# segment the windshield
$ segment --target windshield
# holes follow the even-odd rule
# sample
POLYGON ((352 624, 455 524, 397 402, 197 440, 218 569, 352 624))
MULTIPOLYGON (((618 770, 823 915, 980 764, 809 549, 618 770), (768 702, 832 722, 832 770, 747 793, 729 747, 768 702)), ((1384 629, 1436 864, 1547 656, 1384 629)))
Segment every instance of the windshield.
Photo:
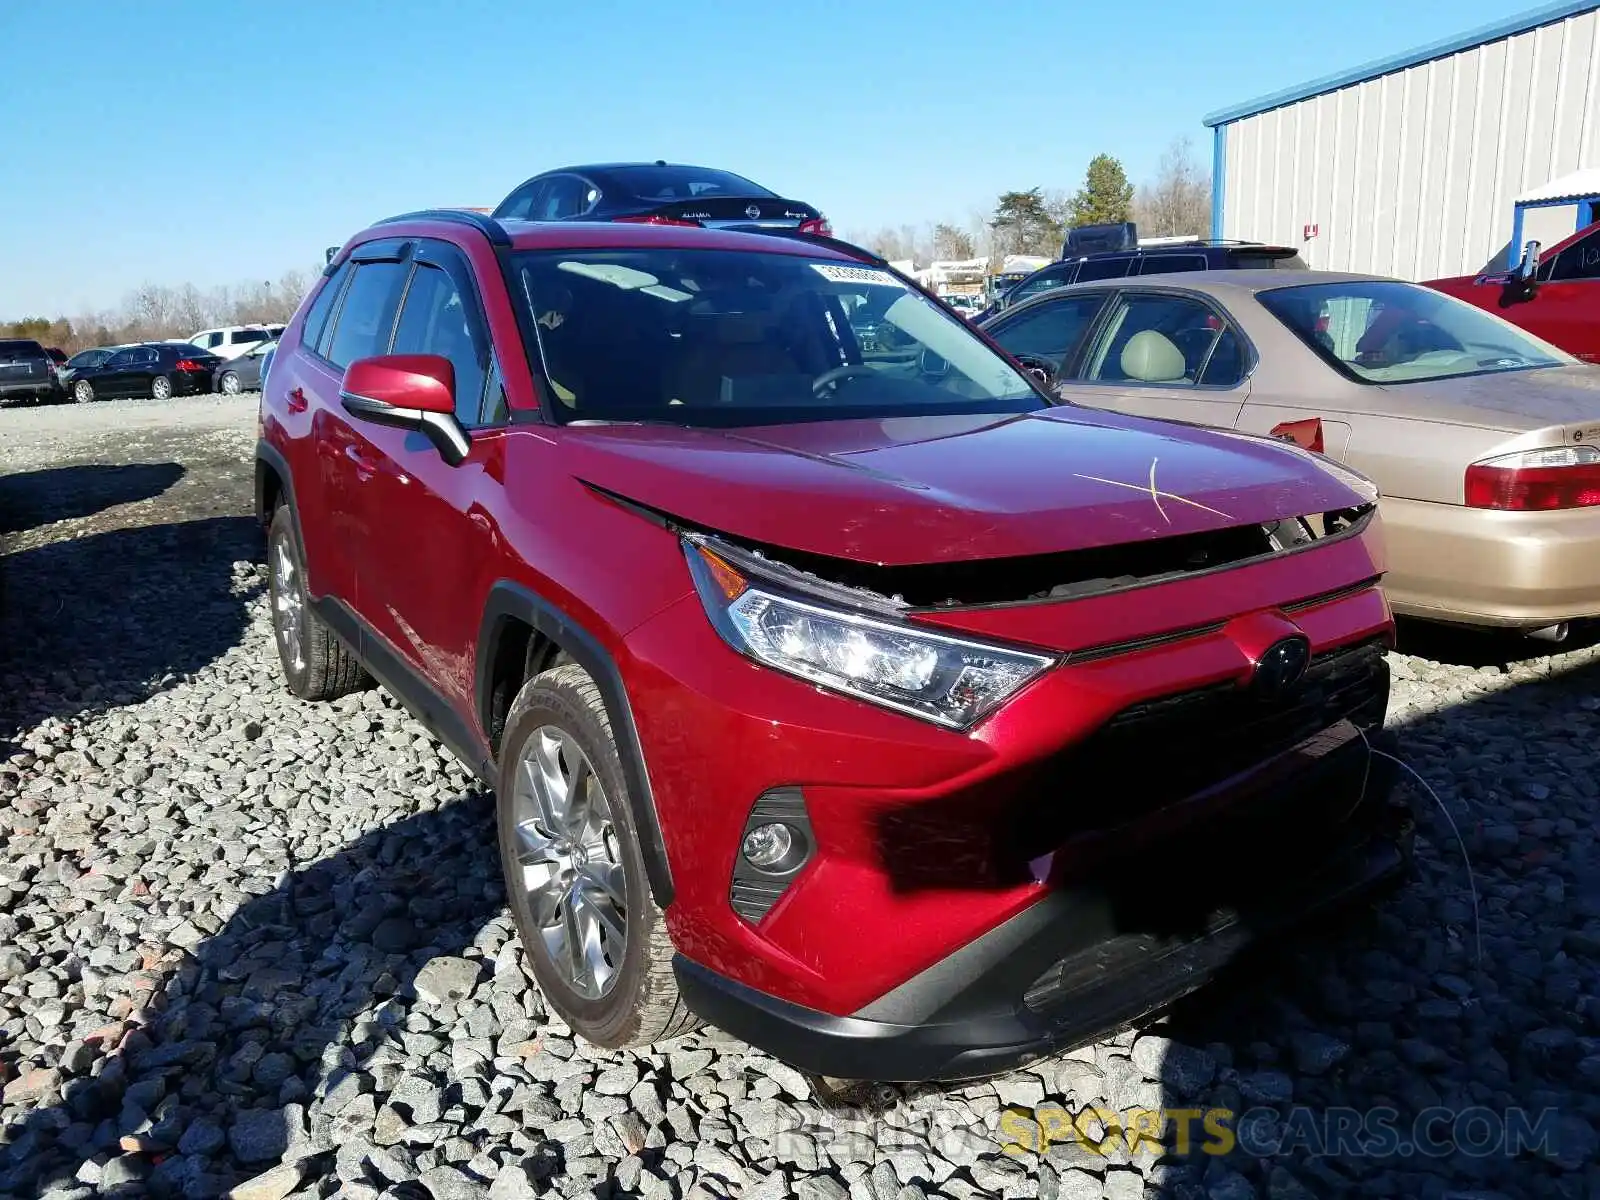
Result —
POLYGON ((1395 384, 1560 365, 1576 361, 1498 317, 1432 289, 1395 281, 1354 281, 1282 288, 1258 293, 1258 301, 1340 372, 1362 383, 1395 384))
POLYGON ((889 271, 853 263, 781 253, 682 249, 531 251, 515 259, 538 343, 534 357, 558 402, 557 420, 652 420, 684 425, 744 425, 820 419, 942 413, 1003 413, 1033 411, 1049 404, 1024 376, 973 334, 964 320, 910 288, 889 271))

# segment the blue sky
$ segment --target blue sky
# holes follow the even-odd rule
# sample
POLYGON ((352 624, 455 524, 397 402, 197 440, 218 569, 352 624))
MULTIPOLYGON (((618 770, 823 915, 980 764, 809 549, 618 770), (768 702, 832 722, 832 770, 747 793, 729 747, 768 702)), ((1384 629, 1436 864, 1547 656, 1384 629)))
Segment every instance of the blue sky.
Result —
POLYGON ((322 251, 377 217, 428 205, 492 205, 528 174, 574 162, 657 157, 726 167, 823 208, 840 231, 965 218, 1007 188, 1076 187, 1095 152, 1118 154, 1136 181, 1148 175, 1171 138, 1187 132, 1207 163, 1211 146, 1200 117, 1216 109, 1526 10, 1532 0, 1343 0, 1337 5, 1238 0, 1225 7, 1167 0, 1091 5, 1035 0, 874 0, 870 3, 663 3, 658 0, 500 0, 277 0, 258 6, 202 0, 58 0, 42 5, 0 0, 0 44, 9 48, 0 84, 0 318, 111 308, 141 282, 211 286, 269 279, 320 263, 322 251))

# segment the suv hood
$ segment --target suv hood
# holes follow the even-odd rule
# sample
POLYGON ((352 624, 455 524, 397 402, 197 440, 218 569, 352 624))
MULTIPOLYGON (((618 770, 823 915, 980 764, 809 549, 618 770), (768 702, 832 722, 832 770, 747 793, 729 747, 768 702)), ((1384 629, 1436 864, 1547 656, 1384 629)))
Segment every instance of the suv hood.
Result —
POLYGON ((1026 556, 1121 544, 1352 508, 1369 500, 1306 453, 1272 440, 1064 407, 1017 416, 930 416, 844 420, 725 430, 630 425, 566 427, 571 470, 581 481, 700 527, 768 546, 889 566, 1026 556))

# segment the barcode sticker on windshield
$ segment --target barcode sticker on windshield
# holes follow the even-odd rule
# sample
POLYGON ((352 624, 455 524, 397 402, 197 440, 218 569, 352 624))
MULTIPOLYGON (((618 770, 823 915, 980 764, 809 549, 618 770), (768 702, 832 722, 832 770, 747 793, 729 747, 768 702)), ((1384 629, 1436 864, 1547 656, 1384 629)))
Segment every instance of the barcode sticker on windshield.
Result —
POLYGON ((811 263, 813 270, 832 282, 861 284, 899 287, 903 288, 903 284, 889 272, 873 268, 816 263, 811 263))

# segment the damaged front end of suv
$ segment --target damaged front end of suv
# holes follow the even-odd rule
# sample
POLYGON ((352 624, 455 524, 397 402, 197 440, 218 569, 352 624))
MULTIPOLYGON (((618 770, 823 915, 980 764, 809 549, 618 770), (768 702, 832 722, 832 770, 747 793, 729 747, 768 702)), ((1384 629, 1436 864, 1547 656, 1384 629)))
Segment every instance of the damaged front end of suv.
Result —
POLYGON ((593 492, 676 535, 696 594, 633 635, 647 677, 676 697, 640 724, 647 746, 701 747, 709 768, 681 792, 669 775, 655 787, 665 826, 674 858, 709 857, 716 869, 678 877, 678 900, 669 911, 679 986, 692 1008, 712 1022, 820 1075, 905 1081, 981 1075, 1110 1033, 1201 984, 1249 944, 1403 875, 1413 830, 1374 744, 1382 735, 1393 627, 1381 591, 1382 543, 1370 485, 1328 465, 1352 491, 1327 510, 1036 554, 890 563, 821 552, 751 535, 759 520, 734 533, 597 483, 593 492), (672 680, 652 674, 651 661, 672 661, 672 680))

